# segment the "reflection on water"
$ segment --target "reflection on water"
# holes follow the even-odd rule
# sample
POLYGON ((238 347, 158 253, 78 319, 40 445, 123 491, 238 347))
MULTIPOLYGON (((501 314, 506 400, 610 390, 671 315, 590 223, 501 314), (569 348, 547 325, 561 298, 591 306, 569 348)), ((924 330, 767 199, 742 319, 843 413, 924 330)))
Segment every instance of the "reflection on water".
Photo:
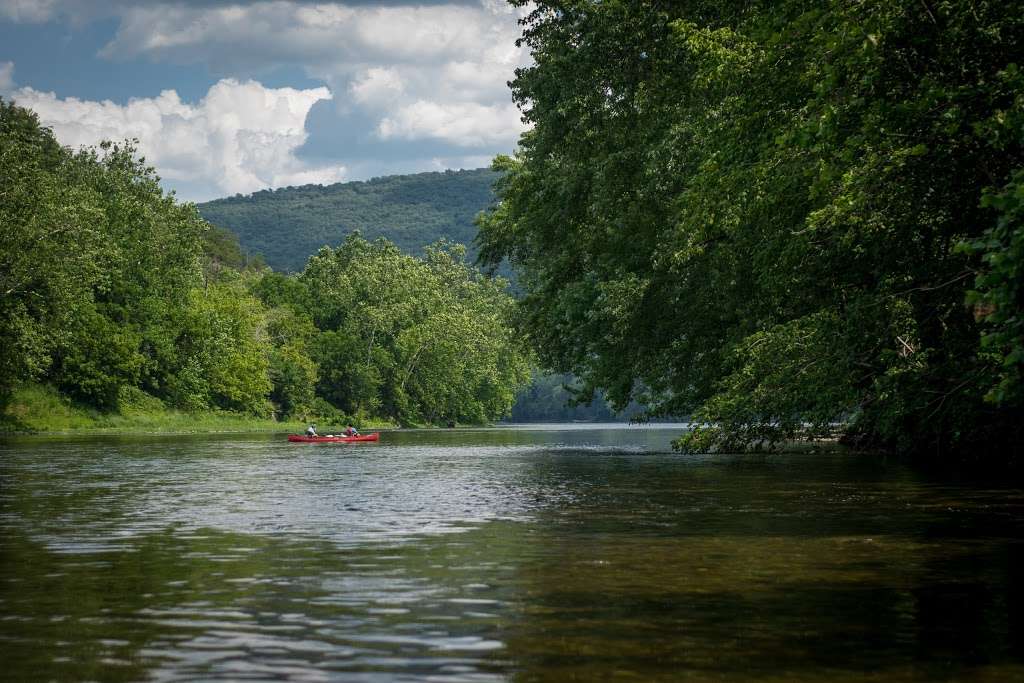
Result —
POLYGON ((1024 560, 1024 491, 1009 486, 930 480, 895 464, 844 456, 681 457, 667 451, 673 428, 570 428, 388 432, 379 444, 291 444, 266 436, 12 440, 0 449, 0 680, 343 680, 550 681, 632 678, 639 680, 1011 680, 1024 678, 1024 595, 1016 578, 1024 560))

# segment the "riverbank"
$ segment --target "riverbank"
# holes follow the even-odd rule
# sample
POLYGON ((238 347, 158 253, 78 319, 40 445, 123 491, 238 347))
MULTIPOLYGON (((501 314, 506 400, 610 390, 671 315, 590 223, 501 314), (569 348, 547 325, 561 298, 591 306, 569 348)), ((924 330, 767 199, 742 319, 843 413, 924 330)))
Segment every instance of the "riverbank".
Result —
MULTIPOLYGON (((66 434, 77 433, 100 434, 146 434, 151 433, 172 434, 212 433, 299 432, 305 429, 306 423, 293 420, 277 420, 260 418, 250 415, 225 411, 190 412, 166 408, 158 401, 136 401, 126 405, 118 412, 103 412, 75 405, 50 387, 32 385, 18 388, 0 423, 0 434, 66 434)), ((369 420, 359 425, 360 430, 390 428, 397 426, 386 420, 369 420)), ((331 425, 324 421, 324 427, 336 426, 340 430, 343 425, 331 425)))

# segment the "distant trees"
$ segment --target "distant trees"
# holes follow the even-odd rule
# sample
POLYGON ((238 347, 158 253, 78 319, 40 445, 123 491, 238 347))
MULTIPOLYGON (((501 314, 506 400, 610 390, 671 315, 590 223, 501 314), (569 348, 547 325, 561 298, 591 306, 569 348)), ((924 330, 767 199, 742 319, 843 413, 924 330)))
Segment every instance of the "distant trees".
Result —
POLYGON ((789 438, 827 434, 841 421, 847 437, 862 444, 929 453, 968 452, 979 440, 1009 448, 1020 438, 1022 393, 1021 182, 1024 154, 1024 73, 1020 69, 1024 22, 1021 4, 871 0, 854 3, 786 1, 779 2, 593 3, 558 1, 532 3, 522 37, 535 63, 518 71, 512 90, 532 128, 522 136, 517 157, 496 159, 501 203, 481 222, 481 252, 485 264, 508 258, 519 267, 526 327, 547 367, 582 377, 590 388, 603 387, 618 407, 638 395, 654 415, 693 415, 702 425, 679 442, 686 450, 741 449, 789 438))
POLYGON ((577 404, 574 401, 576 397, 572 390, 577 381, 570 375, 551 375, 536 373, 529 386, 520 391, 508 420, 515 422, 571 422, 575 421, 598 422, 607 422, 620 421, 641 412, 640 406, 629 406, 624 413, 616 413, 607 403, 602 396, 594 395, 589 403, 577 404))
POLYGON ((209 227, 193 207, 161 192, 157 177, 130 145, 107 144, 77 153, 61 147, 31 112, 0 100, 0 364, 0 411, 19 383, 37 381, 53 385, 81 404, 109 412, 153 396, 165 405, 195 411, 224 410, 269 416, 272 411, 305 419, 315 415, 388 417, 404 423, 448 421, 481 422, 507 414, 516 391, 528 378, 527 357, 509 322, 512 304, 503 281, 486 279, 464 262, 464 249, 446 243, 428 248, 424 259, 407 256, 385 240, 372 243, 354 235, 336 250, 322 248, 299 276, 281 276, 246 257, 231 233, 209 227))

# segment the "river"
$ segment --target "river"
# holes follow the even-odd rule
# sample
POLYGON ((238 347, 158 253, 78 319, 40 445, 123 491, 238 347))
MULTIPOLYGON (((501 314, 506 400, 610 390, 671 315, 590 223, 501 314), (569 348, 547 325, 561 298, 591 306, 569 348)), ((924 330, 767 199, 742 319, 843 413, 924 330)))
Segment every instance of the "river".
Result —
POLYGON ((816 454, 696 457, 673 454, 668 445, 679 429, 620 425, 387 432, 378 444, 288 444, 281 435, 15 438, 0 442, 0 680, 137 681, 229 680, 364 681, 822 681, 1024 680, 1024 492, 1017 485, 925 475, 880 457, 816 454))

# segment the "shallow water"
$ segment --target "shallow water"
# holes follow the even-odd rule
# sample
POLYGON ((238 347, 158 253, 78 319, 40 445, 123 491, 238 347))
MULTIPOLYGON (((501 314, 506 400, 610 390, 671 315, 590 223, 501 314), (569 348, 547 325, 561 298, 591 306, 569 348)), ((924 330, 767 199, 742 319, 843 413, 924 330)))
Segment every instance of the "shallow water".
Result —
POLYGON ((569 680, 1024 680, 1024 583, 1024 517, 1024 491, 1012 485, 932 479, 880 458, 812 455, 684 458, 669 451, 675 428, 563 427, 385 433, 379 444, 289 444, 280 436, 233 436, 13 439, 0 446, 0 680, 564 681, 569 680))

